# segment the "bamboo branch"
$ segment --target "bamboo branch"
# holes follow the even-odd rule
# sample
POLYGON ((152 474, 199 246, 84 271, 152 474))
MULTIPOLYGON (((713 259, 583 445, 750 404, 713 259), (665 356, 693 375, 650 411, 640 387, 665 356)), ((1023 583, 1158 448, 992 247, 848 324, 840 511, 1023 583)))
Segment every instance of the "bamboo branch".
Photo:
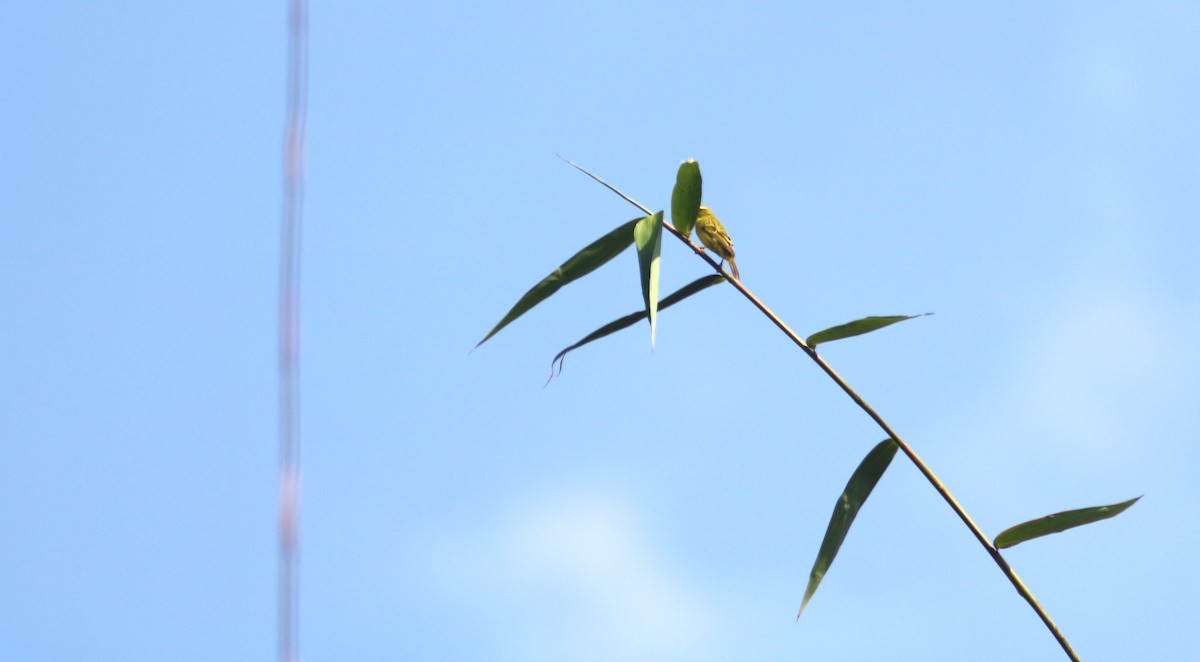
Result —
MULTIPOLYGON (((861 409, 892 439, 966 526, 1014 587, 1019 595, 1029 604, 1073 662, 1080 662, 1080 659, 1053 620, 992 543, 947 488, 915 451, 826 361, 737 279, 724 272, 719 264, 703 250, 681 234, 669 223, 664 221, 663 226, 706 261, 791 340, 861 409)), ((649 210, 611 185, 574 163, 560 156, 566 162, 611 190, 646 214, 652 214, 649 210)))

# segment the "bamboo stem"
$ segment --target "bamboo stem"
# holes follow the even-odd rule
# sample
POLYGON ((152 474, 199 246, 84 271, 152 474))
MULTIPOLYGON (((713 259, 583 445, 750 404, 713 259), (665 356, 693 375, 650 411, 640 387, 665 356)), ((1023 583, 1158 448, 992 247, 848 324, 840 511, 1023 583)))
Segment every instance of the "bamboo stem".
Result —
MULTIPOLYGON (((826 373, 829 378, 893 440, 967 527, 1020 595, 1035 612, 1073 662, 1081 662, 1079 657, 1053 620, 992 543, 940 480, 909 444, 901 438, 883 418, 821 357, 810 347, 772 311, 737 279, 730 277, 713 258, 681 234, 669 223, 664 221, 663 226, 688 246, 698 255, 705 260, 761 312, 826 373)), ((611 185, 574 163, 560 156, 566 162, 586 174, 638 208, 647 215, 652 215, 649 210, 611 185)))

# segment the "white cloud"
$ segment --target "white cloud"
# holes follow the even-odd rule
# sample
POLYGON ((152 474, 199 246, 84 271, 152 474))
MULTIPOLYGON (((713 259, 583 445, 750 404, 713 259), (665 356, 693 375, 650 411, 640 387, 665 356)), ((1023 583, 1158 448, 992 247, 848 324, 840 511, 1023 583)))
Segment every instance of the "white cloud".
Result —
POLYGON ((629 504, 607 493, 551 493, 515 506, 485 530, 437 551, 441 589, 451 600, 471 602, 463 608, 478 611, 481 601, 490 613, 505 621, 499 636, 511 659, 544 660, 637 660, 704 659, 715 619, 705 600, 673 571, 629 504))
POLYGON ((1137 430, 1147 407, 1157 398, 1171 369, 1172 341, 1168 323, 1146 293, 1112 283, 1112 287, 1097 287, 1094 280, 1087 290, 1068 295, 1062 307, 1024 344, 1024 361, 1015 373, 1011 387, 1012 407, 1028 431, 1039 430, 1043 438, 1055 439, 1076 451, 1082 445, 1097 453, 1130 443, 1138 443, 1137 430))
POLYGON ((1099 264, 1083 267, 1076 282, 1049 296, 1060 303, 1014 328, 1010 344, 997 350, 1010 367, 997 380, 997 388, 973 410, 947 421, 949 438, 969 437, 981 443, 957 445, 960 464, 978 466, 981 472, 1001 482, 1016 480, 1037 484, 1066 470, 1076 473, 1104 472, 1103 467, 1119 472, 1125 464, 1179 443, 1165 433, 1182 411, 1191 411, 1200 356, 1183 331, 1200 323, 1199 312, 1161 293, 1126 270, 1105 272, 1099 264))

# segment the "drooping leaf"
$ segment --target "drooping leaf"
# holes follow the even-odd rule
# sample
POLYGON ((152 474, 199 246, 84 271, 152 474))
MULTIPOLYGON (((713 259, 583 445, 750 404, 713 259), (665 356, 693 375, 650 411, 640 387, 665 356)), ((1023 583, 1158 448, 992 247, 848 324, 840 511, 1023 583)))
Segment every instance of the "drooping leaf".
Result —
POLYGON ((1115 504, 1059 512, 1014 526, 1000 533, 995 539, 993 544, 998 549, 1008 548, 1029 540, 1114 517, 1123 512, 1139 500, 1141 496, 1115 504))
POLYGON ((634 229, 643 219, 637 218, 619 226, 581 250, 529 290, 509 311, 503 318, 476 346, 481 345, 507 325, 555 293, 563 286, 586 275, 604 264, 626 249, 634 240, 634 229))
POLYGON ((634 240, 637 247, 641 278, 642 291, 651 328, 651 343, 653 348, 655 335, 658 305, 658 291, 660 264, 661 241, 663 225, 663 211, 660 211, 639 221, 634 228, 634 240))
POLYGON ((814 348, 819 344, 851 337, 871 332, 902 321, 932 314, 926 313, 921 315, 905 316, 871 316, 820 331, 808 337, 805 342, 810 348, 814 348))
POLYGON ((684 160, 677 172, 677 180, 672 194, 671 211, 671 219, 675 228, 685 239, 689 239, 697 217, 702 197, 702 179, 698 163, 694 160, 684 160))
POLYGON ((809 580, 797 618, 802 614, 803 610, 818 587, 837 554, 852 524, 863 504, 889 465, 899 446, 890 437, 876 445, 865 457, 852 475, 836 504, 817 557, 811 570, 809 580))
MULTIPOLYGON (((644 309, 624 316, 597 329, 576 343, 560 351, 553 359, 551 377, 555 375, 555 364, 558 364, 558 372, 562 371, 562 363, 566 354, 587 344, 626 328, 646 318, 648 314, 644 309)), ((725 277, 717 275, 710 275, 698 279, 681 288, 659 302, 659 312, 709 287, 725 282, 725 277)))

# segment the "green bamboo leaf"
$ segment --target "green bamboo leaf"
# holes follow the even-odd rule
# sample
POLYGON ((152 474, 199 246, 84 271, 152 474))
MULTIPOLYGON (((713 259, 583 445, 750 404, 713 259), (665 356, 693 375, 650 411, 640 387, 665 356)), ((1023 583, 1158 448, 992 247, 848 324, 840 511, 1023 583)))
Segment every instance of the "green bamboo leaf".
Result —
POLYGON ((921 315, 905 316, 871 316, 820 331, 808 337, 805 342, 810 348, 814 348, 819 344, 864 334, 871 332, 902 321, 933 314, 926 313, 921 315))
POLYGON ((533 287, 514 305, 504 317, 476 346, 481 345, 507 325, 552 295, 565 285, 590 273, 626 249, 634 240, 634 229, 643 219, 639 217, 619 226, 577 253, 565 262, 557 269, 533 287))
POLYGON ((1115 504, 1059 512, 1014 526, 1000 533, 995 539, 993 544, 998 549, 1008 548, 1029 540, 1114 517, 1123 512, 1139 500, 1141 496, 1115 504))
POLYGON ((876 445, 866 456, 852 475, 836 504, 817 557, 811 570, 809 580, 797 618, 798 619, 835 558, 858 512, 889 465, 898 448, 896 442, 889 438, 876 445))
POLYGON ((677 180, 672 194, 671 211, 671 218, 675 228, 684 239, 689 239, 697 217, 702 196, 702 179, 698 163, 694 160, 684 160, 677 172, 677 180))
POLYGON ((641 277, 642 291, 651 328, 651 341, 653 349, 655 335, 657 312, 659 303, 658 299, 661 241, 663 225, 663 210, 647 217, 636 223, 633 231, 634 241, 637 247, 641 277))
POLYGON ((648 209, 613 186, 581 166, 559 155, 558 157, 565 162, 583 173, 610 190, 648 215, 651 213, 648 209))
MULTIPOLYGON (((624 316, 597 329, 576 343, 559 352, 552 360, 551 380, 556 373, 555 365, 557 364, 557 372, 561 373, 564 358, 566 354, 587 344, 626 328, 646 318, 648 314, 644 309, 624 316)), ((725 282, 725 277, 717 275, 710 275, 697 279, 661 300, 659 307, 660 312, 681 301, 709 287, 725 282)))

